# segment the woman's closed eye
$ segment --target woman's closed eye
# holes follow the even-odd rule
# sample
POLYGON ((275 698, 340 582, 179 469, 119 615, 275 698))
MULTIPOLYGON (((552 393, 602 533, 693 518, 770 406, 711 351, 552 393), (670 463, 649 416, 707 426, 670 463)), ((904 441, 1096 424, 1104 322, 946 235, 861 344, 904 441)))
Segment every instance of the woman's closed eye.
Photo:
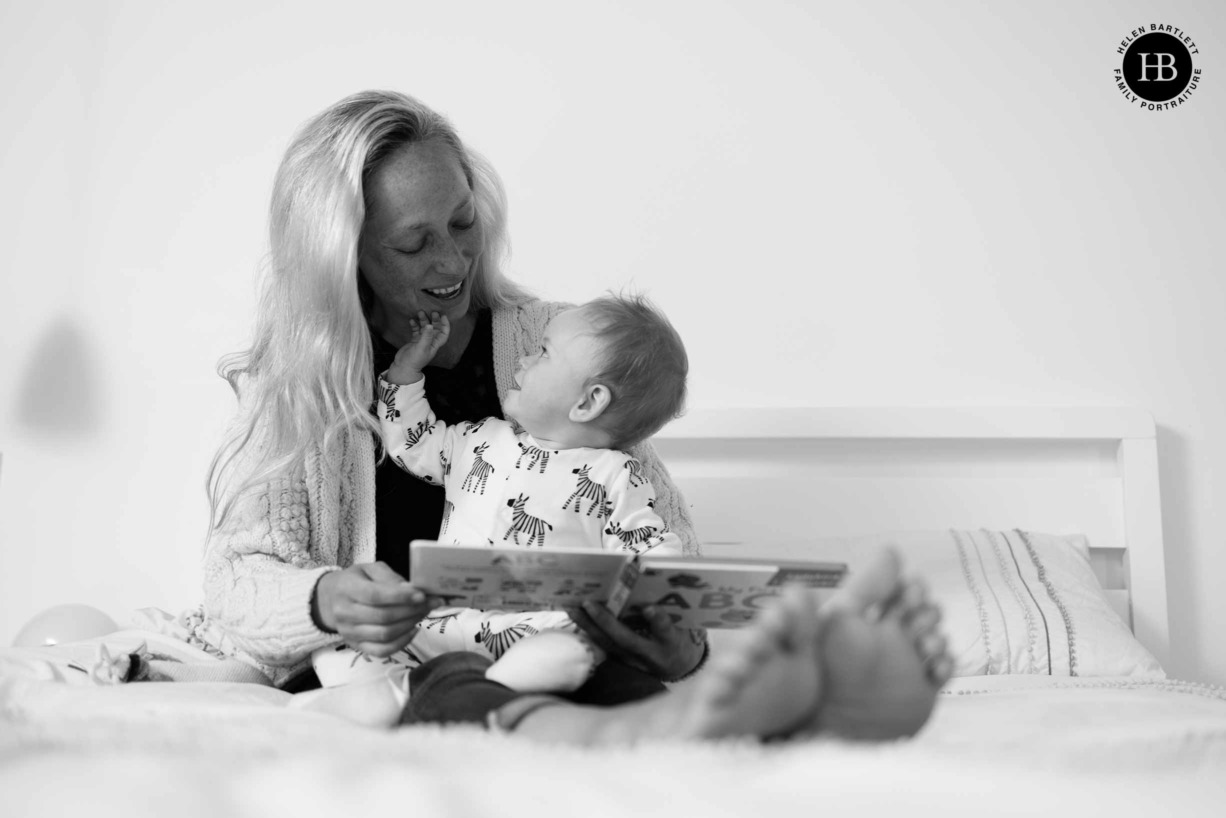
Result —
MULTIPOLYGON (((424 250, 428 242, 427 238, 423 238, 416 246, 403 248, 399 248, 399 252, 406 255, 415 255, 424 250)), ((452 223, 451 228, 457 232, 465 232, 476 226, 476 217, 466 222, 460 223, 452 223)))

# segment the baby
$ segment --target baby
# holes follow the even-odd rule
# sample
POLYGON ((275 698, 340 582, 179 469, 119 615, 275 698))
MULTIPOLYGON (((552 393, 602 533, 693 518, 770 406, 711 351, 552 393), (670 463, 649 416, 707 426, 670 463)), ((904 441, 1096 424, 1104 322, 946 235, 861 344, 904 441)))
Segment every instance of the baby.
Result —
MULTIPOLYGON (((558 314, 546 328, 541 348, 521 359, 503 404, 508 421, 491 418, 449 426, 436 419, 426 399, 423 370, 449 336, 447 316, 419 314, 410 338, 380 380, 378 412, 385 451, 400 467, 423 480, 444 486, 447 495, 438 541, 452 544, 536 547, 571 547, 681 555, 680 541, 654 509, 655 494, 637 459, 623 451, 649 437, 681 412, 689 363, 681 339, 666 318, 643 298, 606 296, 558 314)), ((564 690, 577 688, 603 656, 562 610, 515 613, 439 607, 423 620, 413 641, 393 660, 411 667, 452 650, 484 652, 496 661, 486 675, 518 690, 564 690), (528 641, 503 661, 503 654, 525 636, 560 632, 571 634, 567 639, 538 637, 529 658, 528 641)))

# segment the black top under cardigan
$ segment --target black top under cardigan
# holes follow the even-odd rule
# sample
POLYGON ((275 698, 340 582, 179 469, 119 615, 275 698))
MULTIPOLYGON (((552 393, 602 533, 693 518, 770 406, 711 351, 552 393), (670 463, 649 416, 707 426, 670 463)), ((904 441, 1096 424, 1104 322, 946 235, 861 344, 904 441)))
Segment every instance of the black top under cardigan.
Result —
MULTIPOLYGON (((414 539, 436 539, 441 525, 445 493, 442 486, 425 483, 406 472, 389 458, 377 464, 375 483, 376 505, 376 559, 385 563, 403 577, 409 579, 408 544, 414 539)), ((493 357, 492 312, 487 309, 479 312, 473 334, 461 358, 453 368, 447 369, 428 365, 424 368, 426 397, 437 418, 449 425, 464 421, 476 421, 486 417, 503 417, 496 384, 493 357)), ((387 370, 395 359, 397 348, 372 331, 375 378, 387 370)), ((376 447, 377 457, 381 455, 381 447, 376 447)))

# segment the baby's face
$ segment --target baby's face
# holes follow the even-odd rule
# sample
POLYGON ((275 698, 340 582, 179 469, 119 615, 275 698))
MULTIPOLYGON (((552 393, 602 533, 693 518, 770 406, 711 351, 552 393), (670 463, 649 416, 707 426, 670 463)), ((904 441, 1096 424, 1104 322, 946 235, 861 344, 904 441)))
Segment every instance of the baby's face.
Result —
POLYGON ((534 354, 522 357, 515 374, 513 388, 509 390, 504 406, 505 413, 516 420, 533 437, 549 440, 557 439, 558 433, 567 428, 570 410, 582 396, 584 384, 594 374, 602 347, 593 335, 582 309, 571 309, 557 315, 547 327, 541 348, 534 354))

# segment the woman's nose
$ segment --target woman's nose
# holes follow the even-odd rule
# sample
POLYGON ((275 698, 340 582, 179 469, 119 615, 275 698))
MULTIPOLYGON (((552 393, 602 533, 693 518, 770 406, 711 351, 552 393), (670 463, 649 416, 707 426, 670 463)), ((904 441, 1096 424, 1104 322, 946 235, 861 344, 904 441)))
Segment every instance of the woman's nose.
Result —
POLYGON ((448 238, 443 240, 438 254, 437 263, 441 271, 449 275, 460 276, 468 269, 468 261, 464 258, 464 254, 454 239, 448 238))

